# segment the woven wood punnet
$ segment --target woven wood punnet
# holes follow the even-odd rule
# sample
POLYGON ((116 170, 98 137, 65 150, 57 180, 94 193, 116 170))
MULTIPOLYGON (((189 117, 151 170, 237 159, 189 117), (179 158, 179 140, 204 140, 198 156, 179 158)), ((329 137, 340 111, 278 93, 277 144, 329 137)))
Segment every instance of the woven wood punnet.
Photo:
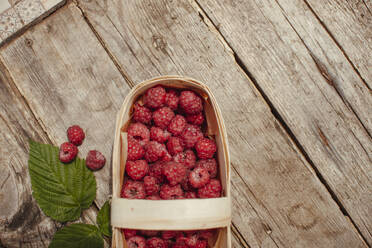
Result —
POLYGON ((224 123, 218 106, 215 98, 207 86, 193 79, 177 76, 161 76, 163 77, 154 78, 136 85, 127 96, 117 116, 115 134, 113 153, 113 194, 111 208, 111 222, 113 229, 112 247, 117 248, 127 247, 125 240, 120 229, 125 228, 149 230, 184 230, 218 228, 218 233, 210 242, 214 248, 231 248, 231 233, 230 229, 231 215, 230 174, 230 164, 227 137, 224 123), (223 190, 223 197, 210 199, 155 200, 137 200, 120 198, 120 192, 124 176, 125 167, 127 152, 127 138, 126 131, 131 119, 132 109, 133 103, 141 98, 145 91, 156 85, 164 85, 162 86, 183 89, 189 89, 198 93, 204 100, 204 107, 207 125, 207 135, 214 136, 218 148, 216 158, 219 164, 219 173, 223 190))

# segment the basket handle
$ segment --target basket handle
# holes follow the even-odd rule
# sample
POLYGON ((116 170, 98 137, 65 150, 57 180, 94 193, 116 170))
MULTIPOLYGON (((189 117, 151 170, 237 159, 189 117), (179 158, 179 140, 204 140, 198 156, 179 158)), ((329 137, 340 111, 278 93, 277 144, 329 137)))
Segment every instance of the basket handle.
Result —
POLYGON ((230 198, 224 197, 219 198, 199 199, 165 200, 142 200, 118 198, 113 198, 111 205, 111 224, 113 227, 134 229, 153 230, 180 230, 203 229, 215 228, 229 226, 231 221, 231 202, 230 198))

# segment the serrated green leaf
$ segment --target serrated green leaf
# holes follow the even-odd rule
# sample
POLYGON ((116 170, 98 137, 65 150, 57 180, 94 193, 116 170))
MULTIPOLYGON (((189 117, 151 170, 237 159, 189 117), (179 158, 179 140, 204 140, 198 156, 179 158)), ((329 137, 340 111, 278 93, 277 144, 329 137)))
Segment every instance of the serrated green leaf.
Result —
POLYGON ((110 222, 110 205, 109 201, 106 201, 102 208, 100 210, 97 216, 97 223, 101 232, 106 236, 107 236, 111 237, 112 233, 110 222))
POLYGON ((51 243, 50 242, 49 248, 100 248, 104 247, 103 239, 97 227, 93 225, 87 224, 72 224, 56 232, 51 243))
POLYGON ((96 196, 96 183, 95 178, 92 172, 88 170, 85 164, 85 160, 77 158, 72 162, 68 164, 64 164, 59 161, 59 151, 58 147, 46 144, 41 144, 30 140, 29 145, 30 143, 29 159, 28 163, 33 193, 33 196, 45 214, 55 220, 62 222, 75 220, 79 218, 82 210, 88 208, 92 203, 96 196))

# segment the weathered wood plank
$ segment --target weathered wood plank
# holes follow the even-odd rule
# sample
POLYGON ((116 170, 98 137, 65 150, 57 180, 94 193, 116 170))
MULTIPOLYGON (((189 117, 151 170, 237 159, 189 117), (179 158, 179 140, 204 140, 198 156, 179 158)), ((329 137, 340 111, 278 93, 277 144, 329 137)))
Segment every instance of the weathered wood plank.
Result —
POLYGON ((369 219, 371 215, 372 197, 370 185, 372 181, 371 161, 372 155, 372 141, 367 131, 371 129, 371 113, 372 97, 366 86, 359 80, 354 71, 326 34, 322 27, 306 6, 300 1, 270 0, 237 2, 228 0, 221 2, 211 0, 207 2, 200 1, 201 6, 232 47, 244 65, 255 79, 258 85, 293 133, 320 173, 369 243, 372 243, 372 223, 369 219), (354 113, 353 108, 366 128, 362 125, 354 113))
POLYGON ((198 14, 189 2, 181 1, 141 1, 125 3, 118 1, 79 1, 80 7, 123 73, 134 83, 158 74, 182 74, 197 78, 208 84, 221 102, 222 111, 225 116, 231 147, 234 184, 233 197, 234 204, 233 221, 251 247, 259 247, 267 245, 285 247, 319 247, 342 246, 364 247, 365 245, 353 227, 343 215, 301 154, 275 119, 254 85, 241 70, 234 60, 232 52, 219 41, 219 37, 204 24, 198 14))

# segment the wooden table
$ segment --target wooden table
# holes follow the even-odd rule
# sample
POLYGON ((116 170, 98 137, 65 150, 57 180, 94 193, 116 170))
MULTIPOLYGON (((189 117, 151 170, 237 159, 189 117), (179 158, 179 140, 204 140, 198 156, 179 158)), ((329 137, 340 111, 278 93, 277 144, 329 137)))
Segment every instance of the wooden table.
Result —
MULTIPOLYGON (((221 0, 157 1, 89 0, 71 1, 41 22, 0 48, 0 231, 0 240, 4 247, 46 247, 61 224, 53 221, 43 214, 32 197, 27 165, 28 138, 58 145, 66 140, 66 128, 77 123, 86 129, 87 138, 79 154, 84 157, 89 149, 100 149, 110 161, 115 116, 129 89, 141 81, 158 75, 175 74, 190 76, 208 84, 220 103, 227 127, 232 156, 233 234, 233 247, 367 247, 372 245, 372 28, 372 2, 367 0, 337 0, 333 1, 311 0, 247 0, 243 1, 221 0)), ((98 185, 97 198, 94 206, 84 212, 81 222, 94 222, 97 211, 110 196, 111 166, 109 162, 103 170, 95 173, 98 185)))

